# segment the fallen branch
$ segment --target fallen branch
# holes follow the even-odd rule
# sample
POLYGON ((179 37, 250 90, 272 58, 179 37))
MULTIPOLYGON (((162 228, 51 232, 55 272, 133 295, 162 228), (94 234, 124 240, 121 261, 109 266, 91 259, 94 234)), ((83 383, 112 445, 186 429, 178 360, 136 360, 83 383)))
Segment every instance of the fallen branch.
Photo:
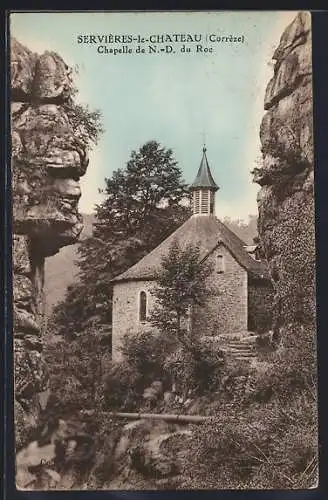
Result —
POLYGON ((145 419, 162 420, 170 422, 180 423, 178 422, 199 424, 207 422, 216 417, 210 416, 191 415, 175 414, 167 414, 139 413, 117 412, 104 411, 98 412, 94 410, 82 410, 79 412, 83 415, 91 416, 96 413, 100 413, 110 418, 123 418, 131 420, 145 419))

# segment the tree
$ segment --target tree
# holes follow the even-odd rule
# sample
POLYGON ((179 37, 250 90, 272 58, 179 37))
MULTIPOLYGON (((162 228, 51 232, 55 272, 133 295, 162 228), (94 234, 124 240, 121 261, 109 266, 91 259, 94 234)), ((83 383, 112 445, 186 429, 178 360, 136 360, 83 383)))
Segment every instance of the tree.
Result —
POLYGON ((58 305, 54 311, 60 325, 62 318, 69 318, 72 325, 81 330, 86 320, 93 316, 98 317, 100 323, 111 323, 112 279, 134 264, 159 244, 189 217, 190 211, 185 202, 188 196, 188 189, 182 178, 182 174, 171 149, 164 148, 157 141, 148 141, 137 152, 133 150, 125 168, 114 171, 111 178, 106 178, 103 192, 106 197, 102 203, 96 207, 96 220, 91 237, 83 241, 78 247, 79 259, 77 263, 80 270, 78 283, 71 286, 63 302, 58 305))
POLYGON ((45 354, 50 373, 50 389, 59 401, 61 414, 67 414, 74 413, 82 409, 93 409, 100 405, 102 394, 102 380, 105 362, 103 358, 104 351, 108 351, 105 341, 106 337, 99 332, 88 331, 86 334, 75 339, 62 339, 55 343, 48 342, 45 346, 45 354))
POLYGON ((171 245, 167 255, 162 258, 161 266, 156 278, 156 284, 152 292, 156 301, 150 316, 150 323, 159 330, 167 345, 170 343, 164 365, 166 371, 177 389, 184 399, 191 390, 203 394, 215 385, 225 361, 221 350, 207 345, 202 341, 199 331, 195 332, 192 323, 193 313, 205 306, 207 301, 214 291, 208 280, 213 270, 213 266, 207 258, 202 260, 199 245, 187 244, 183 249, 176 240, 171 245))
POLYGON ((102 123, 102 116, 100 110, 90 110, 87 105, 77 104, 72 100, 67 103, 64 106, 70 124, 74 132, 76 138, 83 143, 83 145, 90 149, 97 144, 100 136, 105 132, 102 123))
POLYGON ((73 130, 77 140, 90 150, 95 146, 96 146, 100 137, 105 131, 103 127, 101 111, 97 109, 91 110, 87 104, 79 104, 76 102, 76 98, 79 93, 79 90, 73 82, 74 76, 78 76, 79 72, 79 66, 77 65, 74 67, 70 68, 72 86, 70 90, 70 97, 62 104, 69 121, 69 123, 73 130))
POLYGON ((207 298, 211 295, 212 289, 209 285, 207 280, 213 270, 212 266, 208 260, 201 260, 199 245, 186 244, 185 248, 181 248, 178 242, 174 241, 171 246, 167 255, 163 257, 160 269, 156 278, 157 283, 152 293, 156 299, 155 305, 150 318, 151 323, 161 331, 172 336, 185 347, 190 349, 193 343, 192 333, 187 324, 194 306, 203 307, 206 303, 207 298))

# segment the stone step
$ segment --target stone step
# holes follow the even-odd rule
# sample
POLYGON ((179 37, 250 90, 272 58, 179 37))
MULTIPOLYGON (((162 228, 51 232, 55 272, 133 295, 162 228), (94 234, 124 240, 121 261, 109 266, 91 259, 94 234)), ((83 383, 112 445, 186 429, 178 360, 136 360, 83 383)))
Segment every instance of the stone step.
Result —
POLYGON ((253 360, 256 357, 253 355, 246 356, 242 355, 244 356, 239 356, 236 355, 235 354, 234 359, 242 361, 248 361, 248 362, 253 360))
POLYGON ((254 357, 255 355, 255 353, 249 352, 237 352, 225 351, 225 355, 228 356, 239 356, 254 357))
POLYGON ((241 344, 225 344, 225 345, 220 348, 223 349, 228 349, 226 348, 233 349, 249 349, 254 350, 254 346, 253 345, 241 344))
POLYGON ((223 341, 238 341, 236 342, 243 341, 248 341, 253 342, 251 341, 256 341, 257 335, 241 334, 235 335, 231 334, 228 334, 224 335, 219 335, 216 337, 212 337, 223 341))
POLYGON ((255 351, 252 347, 242 346, 225 346, 221 349, 225 351, 238 352, 255 352, 255 351))
POLYGON ((223 341, 222 339, 222 344, 243 344, 252 345, 256 343, 256 339, 237 339, 239 340, 231 339, 224 339, 223 341))
POLYGON ((225 341, 221 343, 219 345, 223 346, 229 345, 236 346, 255 346, 255 342, 243 341, 225 341))
POLYGON ((226 355, 233 357, 243 357, 252 358, 256 357, 256 354, 251 352, 232 352, 226 351, 226 355))

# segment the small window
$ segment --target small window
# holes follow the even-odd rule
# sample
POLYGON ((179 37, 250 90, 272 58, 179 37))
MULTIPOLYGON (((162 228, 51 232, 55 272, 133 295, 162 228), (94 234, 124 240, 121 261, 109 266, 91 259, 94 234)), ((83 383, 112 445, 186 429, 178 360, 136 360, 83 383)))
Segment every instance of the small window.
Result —
POLYGON ((147 318, 147 295, 145 291, 141 291, 140 293, 139 300, 139 321, 141 322, 145 322, 147 318))
POLYGON ((223 255, 219 255, 217 256, 216 265, 216 269, 217 273, 223 273, 225 269, 224 257, 223 255))

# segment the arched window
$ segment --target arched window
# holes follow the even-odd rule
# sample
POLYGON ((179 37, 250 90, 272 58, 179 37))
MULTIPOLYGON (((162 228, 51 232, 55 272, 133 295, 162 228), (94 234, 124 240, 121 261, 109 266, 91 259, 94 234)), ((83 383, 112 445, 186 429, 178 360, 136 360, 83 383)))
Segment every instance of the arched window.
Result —
POLYGON ((223 273, 225 269, 224 270, 225 265, 224 260, 224 256, 222 255, 218 255, 216 261, 216 272, 219 273, 223 273))
POLYGON ((141 291, 139 297, 139 321, 141 322, 145 322, 147 318, 147 295, 145 291, 141 291))

